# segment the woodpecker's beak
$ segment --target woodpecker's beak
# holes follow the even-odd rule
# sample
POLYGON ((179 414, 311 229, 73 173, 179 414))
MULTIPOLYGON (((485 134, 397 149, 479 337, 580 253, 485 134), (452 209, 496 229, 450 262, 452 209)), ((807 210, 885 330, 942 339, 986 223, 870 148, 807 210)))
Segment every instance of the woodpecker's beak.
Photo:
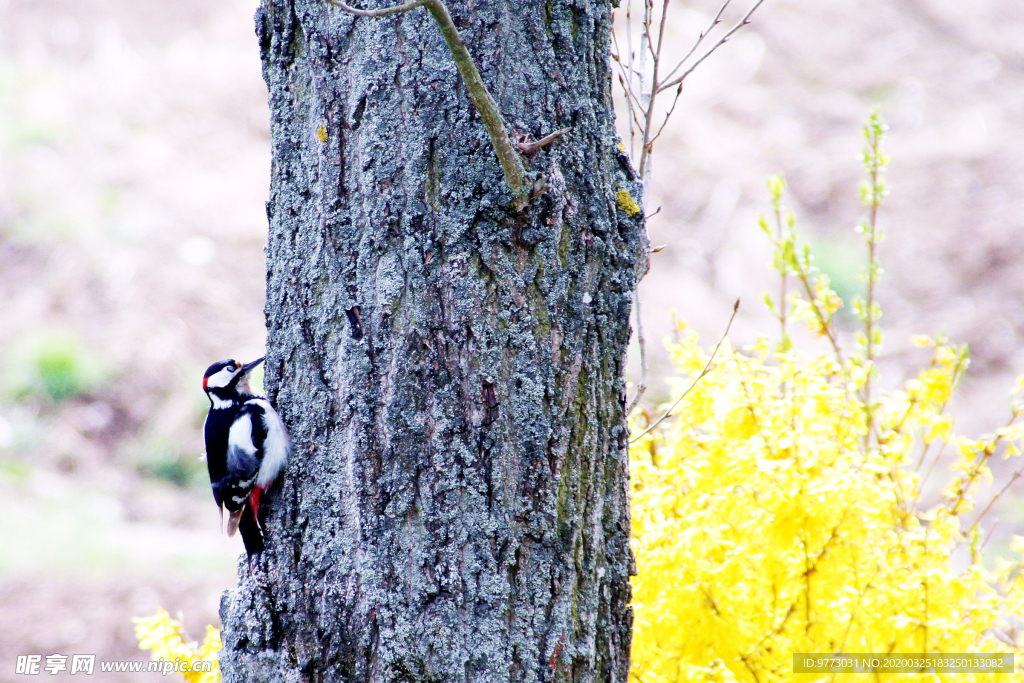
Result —
POLYGON ((265 356, 257 359, 247 364, 242 367, 242 375, 246 375, 254 368, 265 360, 265 356))

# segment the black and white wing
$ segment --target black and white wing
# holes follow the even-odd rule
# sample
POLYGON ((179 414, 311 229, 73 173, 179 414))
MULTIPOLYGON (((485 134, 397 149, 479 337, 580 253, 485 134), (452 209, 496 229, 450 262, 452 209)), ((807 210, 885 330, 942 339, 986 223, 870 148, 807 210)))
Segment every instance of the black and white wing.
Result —
POLYGON ((229 536, 234 534, 241 514, 256 482, 262 458, 262 443, 266 434, 261 420, 254 420, 252 412, 243 408, 236 417, 229 430, 226 460, 226 471, 224 477, 214 485, 214 489, 230 514, 227 530, 229 536))
POLYGON ((289 438, 285 425, 276 411, 265 398, 259 397, 246 401, 245 408, 252 410, 254 424, 258 422, 258 426, 262 437, 261 443, 262 447, 261 462, 255 485, 266 491, 287 464, 290 447, 289 438))

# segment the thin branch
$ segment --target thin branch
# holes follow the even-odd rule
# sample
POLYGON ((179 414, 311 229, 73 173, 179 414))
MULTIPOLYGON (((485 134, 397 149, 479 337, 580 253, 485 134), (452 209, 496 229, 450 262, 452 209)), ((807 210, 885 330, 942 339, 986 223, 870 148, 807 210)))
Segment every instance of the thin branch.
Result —
MULTIPOLYGON (((758 419, 752 398, 743 370, 743 365, 739 360, 733 349, 733 360, 736 364, 738 376, 746 399, 747 409, 754 424, 755 429, 762 440, 765 447, 772 459, 778 459, 771 442, 765 434, 758 419)), ((780 488, 777 483, 776 488, 780 488)))
POLYGON ((524 167, 511 142, 496 103, 487 89, 475 64, 455 26, 447 9, 442 0, 423 0, 424 5, 435 19, 448 46, 455 62, 465 82, 471 98, 479 111, 503 170, 506 182, 517 198, 524 198, 530 189, 526 187, 524 167))
MULTIPOLYGON (((974 461, 970 463, 970 469, 965 471, 957 481, 956 496, 946 508, 954 515, 962 514, 956 511, 960 505, 971 493, 971 488, 982 474, 983 468, 989 459, 994 455, 1000 444, 1001 437, 995 436, 979 453, 980 457, 976 457, 974 461)), ((1013 417, 1007 427, 1015 420, 1016 416, 1013 417)))
POLYGON ((621 74, 624 76, 628 73, 628 68, 622 57, 622 50, 618 43, 617 33, 613 31, 611 35, 612 41, 612 51, 610 51, 610 55, 613 61, 617 64, 621 74))
POLYGON ((472 57, 454 24, 443 0, 417 0, 401 5, 379 10, 358 10, 347 5, 341 0, 325 0, 330 4, 357 16, 376 17, 406 12, 422 6, 430 12, 436 22, 467 88, 468 93, 480 115, 503 170, 505 182, 512 191, 520 208, 527 202, 530 189, 525 178, 525 168, 510 139, 496 103, 486 87, 472 57))
POLYGON ((689 51, 669 73, 665 76, 666 80, 671 79, 675 73, 695 52, 709 34, 721 22, 721 18, 732 0, 725 0, 709 27, 702 32, 689 51))
MULTIPOLYGON (((921 479, 918 488, 922 489, 929 479, 939 461, 940 461, 948 442, 944 441, 943 440, 935 456, 932 460, 928 470, 921 479)), ((931 442, 929 442, 927 448, 930 448, 931 442)))
MULTIPOLYGON (((633 95, 632 91, 633 69, 635 55, 632 43, 632 25, 631 12, 632 4, 631 0, 626 0, 626 35, 628 60, 626 81, 628 85, 626 88, 628 95, 633 95)), ((635 160, 635 129, 631 124, 630 129, 630 158, 635 160)), ((639 127, 639 121, 636 126, 639 127)))
POLYGON ((361 17, 382 17, 407 12, 424 5, 425 0, 414 0, 404 4, 386 8, 374 10, 363 10, 349 6, 341 0, 325 0, 330 4, 335 6, 353 15, 361 17))
POLYGON ((643 103, 644 123, 642 132, 643 138, 638 170, 643 188, 643 199, 645 204, 648 198, 651 181, 650 175, 652 143, 651 138, 656 97, 660 91, 658 87, 659 80, 658 75, 661 58, 661 52, 668 11, 669 0, 664 0, 661 19, 659 29, 656 50, 651 44, 650 21, 653 10, 653 0, 645 0, 645 29, 641 40, 646 42, 652 55, 653 68, 649 76, 646 71, 645 61, 640 62, 643 73, 641 77, 641 99, 643 103))
MULTIPOLYGON (((643 53, 645 49, 654 59, 655 53, 650 38, 652 34, 651 31, 651 23, 653 16, 654 5, 653 0, 643 0, 645 8, 643 21, 644 31, 641 37, 641 57, 643 57, 643 53), (646 37, 646 41, 642 40, 646 37)), ((641 64, 640 71, 642 72, 645 70, 643 64, 641 64)))
POLYGON ((865 340, 864 361, 868 371, 866 375, 862 391, 866 414, 867 430, 864 439, 865 449, 869 445, 871 434, 875 434, 876 444, 878 440, 877 427, 874 423, 871 400, 872 378, 875 373, 875 360, 876 347, 874 342, 876 317, 875 312, 875 291, 880 272, 877 257, 877 247, 882 238, 878 222, 878 212, 884 193, 881 174, 885 164, 881 150, 884 128, 877 112, 871 115, 865 129, 867 144, 864 153, 870 184, 870 217, 867 225, 861 224, 866 228, 869 257, 867 279, 867 298, 864 316, 865 328, 865 340))
MULTIPOLYGON (((957 486, 955 492, 956 496, 946 508, 954 515, 961 514, 956 511, 959 506, 971 492, 970 489, 981 475, 983 467, 999 447, 1000 437, 996 436, 982 449, 970 464, 970 469, 965 471, 956 482, 957 486)), ((1011 426, 1016 417, 1015 415, 1006 426, 1011 426)))
MULTIPOLYGON (((629 104, 632 113, 633 111, 633 101, 636 105, 636 108, 642 112, 643 111, 642 104, 639 98, 630 87, 627 86, 622 76, 620 74, 620 79, 627 94, 627 101, 629 104)), ((633 113, 633 118, 638 128, 642 128, 642 125, 635 113, 633 113)))
POLYGON ((959 546, 963 538, 967 538, 993 506, 1010 487, 1012 484, 1024 474, 1024 465, 1015 471, 1010 479, 1000 491, 990 500, 985 508, 978 515, 968 530, 961 535, 961 541, 956 545, 959 546))
POLYGON ((630 116, 632 120, 630 124, 631 136, 630 158, 632 158, 632 132, 634 128, 634 121, 637 127, 640 125, 631 98, 632 94, 629 90, 622 75, 620 74, 619 78, 621 86, 627 94, 626 100, 630 116))
POLYGON ((737 313, 740 303, 740 299, 737 299, 732 313, 724 332, 715 347, 704 368, 691 384, 669 408, 664 414, 637 436, 630 440, 630 444, 634 443, 657 427, 661 422, 671 416, 672 412, 705 375, 709 372, 713 362, 719 349, 726 338, 737 313))
MULTIPOLYGON (((844 652, 846 643, 856 616, 864 597, 869 589, 873 588, 873 583, 882 569, 882 561, 875 565, 875 570, 871 577, 864 586, 858 593, 857 601, 853 609, 850 613, 850 617, 846 626, 843 639, 838 648, 836 653, 840 654, 844 652)), ((835 679, 833 675, 830 681, 835 679)))
MULTIPOLYGON (((639 108, 640 102, 632 88, 632 76, 629 70, 632 63, 632 56, 630 52, 630 62, 628 66, 621 58, 622 51, 618 44, 617 32, 612 31, 613 44, 616 51, 613 57, 620 70, 619 80, 623 91, 632 121, 630 125, 630 146, 629 155, 631 159, 634 157, 633 140, 635 128, 642 127, 634 107, 634 99, 639 108)), ((629 17, 629 7, 627 3, 627 22, 629 17)))
MULTIPOLYGON (((923 488, 939 460, 946 446, 947 442, 943 441, 939 450, 932 462, 928 470, 918 485, 919 490, 923 488)), ((961 356, 954 367, 953 372, 954 379, 952 385, 954 388, 958 386, 961 379, 966 370, 964 366, 965 357, 961 356)), ((920 469, 931 447, 934 440, 924 444, 921 455, 915 467, 915 472, 920 473, 920 469)), ((937 413, 938 416, 943 416, 945 412, 949 399, 948 398, 940 404, 937 413)), ((900 431, 908 416, 913 405, 909 405, 907 411, 900 425, 900 431)), ((911 509, 912 513, 916 508, 916 500, 911 509)), ((932 360, 931 366, 934 367, 936 361, 932 360)), ((916 401, 916 397, 912 403, 916 401)))
MULTIPOLYGON (((655 61, 655 70, 661 61, 661 53, 664 40, 665 27, 667 22, 669 0, 664 0, 663 3, 661 20, 659 25, 659 29, 656 49, 652 49, 652 54, 655 61)), ((651 5, 653 10, 653 0, 652 0, 651 5)))
POLYGON ((653 147, 654 142, 658 139, 664 130, 670 118, 673 114, 682 92, 682 84, 680 84, 677 90, 674 98, 669 110, 666 114, 662 123, 658 131, 651 140, 650 145, 653 147))
POLYGON ((641 378, 633 398, 626 409, 625 414, 629 415, 633 410, 646 390, 647 386, 648 366, 646 357, 645 340, 643 329, 641 310, 641 297, 638 285, 634 293, 636 306, 637 328, 637 338, 640 350, 641 366, 641 378))
POLYGON ((798 266, 797 277, 803 286, 806 295, 813 311, 818 321, 820 328, 829 341, 836 356, 837 361, 841 366, 844 362, 840 346, 831 322, 831 317, 827 320, 816 301, 808 274, 799 263, 799 257, 797 260, 798 266))
POLYGON ((995 532, 999 525, 999 521, 997 519, 993 524, 989 531, 983 539, 980 547, 978 552, 983 552, 987 547, 989 543, 992 539, 995 532))
POLYGON ((687 69, 678 77, 659 87, 659 92, 675 86, 682 82, 687 77, 709 56, 718 48, 729 40, 739 29, 748 24, 750 18, 754 12, 765 0, 758 0, 746 14, 741 21, 732 28, 702 56, 687 69))

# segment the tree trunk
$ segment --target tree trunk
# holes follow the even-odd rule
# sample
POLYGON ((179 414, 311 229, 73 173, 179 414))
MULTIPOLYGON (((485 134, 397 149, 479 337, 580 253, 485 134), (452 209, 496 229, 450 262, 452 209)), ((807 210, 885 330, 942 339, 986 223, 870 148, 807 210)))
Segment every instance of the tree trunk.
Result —
POLYGON ((269 216, 266 387, 292 433, 293 453, 286 474, 261 502, 267 550, 240 571, 240 586, 223 597, 225 682, 286 681, 626 681, 631 625, 627 440, 623 370, 633 289, 647 258, 642 214, 622 192, 641 193, 614 134, 609 68, 610 4, 601 1, 479 0, 448 7, 512 133, 536 140, 560 127, 573 130, 526 161, 532 178, 545 178, 547 189, 518 213, 487 135, 432 17, 421 9, 389 18, 355 18, 318 0, 264 0, 256 19, 271 107, 273 158, 269 216))

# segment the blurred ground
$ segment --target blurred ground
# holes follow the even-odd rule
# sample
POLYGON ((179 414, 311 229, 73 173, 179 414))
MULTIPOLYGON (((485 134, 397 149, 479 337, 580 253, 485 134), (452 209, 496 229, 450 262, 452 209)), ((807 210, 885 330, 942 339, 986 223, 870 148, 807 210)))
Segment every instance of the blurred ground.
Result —
MULTIPOLYGON (((184 616, 190 634, 201 639, 206 623, 216 623, 220 592, 234 584, 239 541, 219 536, 217 513, 203 480, 201 427, 207 404, 200 387, 201 373, 211 361, 227 357, 255 358, 263 348, 264 203, 269 169, 267 112, 257 50, 252 37, 253 2, 98 2, 0 2, 0 393, 0 680, 10 680, 17 653, 96 653, 99 660, 149 658, 136 649, 130 617, 152 614, 157 605, 184 616)), ((98 680, 140 680, 140 674, 97 675, 98 680)))
MULTIPOLYGON (((257 357, 263 347, 265 202, 269 170, 267 108, 251 20, 255 0, 156 2, 152 0, 0 0, 0 549, 0 680, 11 679, 15 654, 96 652, 100 659, 138 658, 128 619, 161 606, 183 614, 194 637, 216 618, 218 594, 233 583, 239 543, 218 536, 216 512, 205 488, 200 429, 206 406, 197 378, 213 359, 257 357)), ((732 334, 738 344, 775 329, 758 302, 771 281, 769 248, 756 226, 756 215, 767 208, 766 175, 783 171, 791 184, 790 204, 842 295, 855 291, 865 255, 852 229, 862 212, 858 204, 860 128, 869 110, 881 104, 889 121, 890 196, 884 212, 886 276, 880 290, 887 333, 884 371, 890 386, 924 358, 909 346, 909 334, 942 332, 972 347, 974 364, 955 411, 967 432, 993 429, 1007 418, 1007 389, 1024 367, 1024 229, 1024 6, 1011 0, 864 0, 768 0, 748 27, 691 76, 670 126, 656 151, 651 242, 665 244, 643 285, 645 326, 652 358, 651 402, 665 398, 666 358, 659 341, 670 330, 669 308, 691 323, 710 346, 721 332, 737 295, 745 302, 732 334)), ((717 7, 708 0, 673 5, 674 49, 686 50, 717 7)), ((998 536, 1020 526, 1011 505, 1003 505, 998 536)))

